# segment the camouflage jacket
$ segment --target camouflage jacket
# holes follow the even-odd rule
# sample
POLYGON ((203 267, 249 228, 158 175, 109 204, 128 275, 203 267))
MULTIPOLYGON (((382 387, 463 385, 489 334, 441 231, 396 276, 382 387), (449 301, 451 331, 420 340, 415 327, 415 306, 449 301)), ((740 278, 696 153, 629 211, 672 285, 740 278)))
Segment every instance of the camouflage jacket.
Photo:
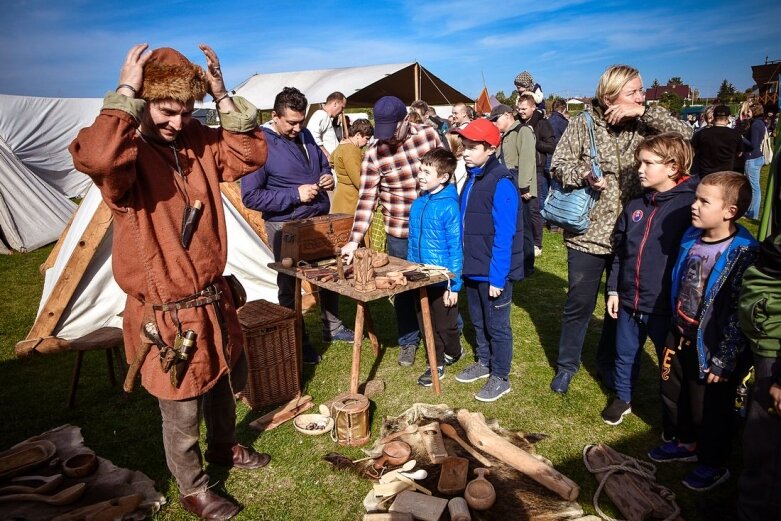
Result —
MULTIPOLYGON (((641 194, 642 190, 638 177, 634 156, 635 149, 643 138, 667 131, 678 131, 687 139, 691 138, 692 130, 684 121, 680 121, 669 115, 663 107, 650 105, 641 117, 618 126, 609 126, 602 116, 602 110, 594 99, 594 132, 599 162, 607 181, 607 188, 601 192, 598 200, 590 214, 591 224, 586 232, 578 235, 566 232, 564 236, 566 245, 573 249, 596 255, 610 254, 614 251, 611 242, 612 231, 624 205, 632 198, 641 194)), ((581 114, 570 121, 555 150, 552 161, 551 173, 566 187, 585 187, 584 175, 590 171, 589 141, 585 118, 581 114)))

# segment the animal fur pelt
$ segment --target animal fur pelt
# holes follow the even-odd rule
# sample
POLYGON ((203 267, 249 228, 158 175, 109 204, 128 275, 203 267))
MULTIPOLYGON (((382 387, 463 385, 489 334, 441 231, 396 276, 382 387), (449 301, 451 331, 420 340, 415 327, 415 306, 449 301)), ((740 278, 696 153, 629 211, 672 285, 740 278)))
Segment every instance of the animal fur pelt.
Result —
MULTIPOLYGON (((488 455, 484 454, 493 464, 488 480, 494 485, 497 495, 497 501, 491 509, 482 512, 472 511, 473 521, 542 520, 566 520, 579 519, 584 515, 582 509, 577 503, 564 501, 555 494, 511 467, 488 455)), ((446 405, 434 405, 417 403, 397 417, 384 417, 380 438, 401 431, 412 424, 423 425, 436 421, 450 424, 466 442, 467 438, 456 418, 457 411, 451 409, 446 405)), ((410 444, 413 458, 418 462, 416 469, 426 469, 428 477, 418 483, 434 492, 435 496, 451 498, 437 492, 440 469, 440 464, 431 464, 420 435, 416 433, 403 435, 400 439, 410 444)), ((502 429, 494 418, 486 421, 492 430, 515 445, 529 452, 534 452, 533 444, 546 436, 539 434, 527 434, 502 429)), ((469 480, 474 478, 473 469, 483 466, 454 441, 444 436, 445 447, 450 455, 458 456, 469 459, 469 480)), ((370 456, 379 456, 383 450, 378 441, 369 449, 364 451, 370 456)), ((372 461, 355 463, 370 474, 372 461)), ((385 471, 394 469, 390 466, 385 471)), ((544 458, 534 455, 546 462, 544 458)))
POLYGON ((199 66, 191 62, 184 56, 173 48, 158 48, 151 52, 150 57, 144 67, 144 77, 140 97, 148 101, 154 101, 170 99, 183 103, 196 100, 202 100, 207 92, 207 80, 204 70, 199 66))

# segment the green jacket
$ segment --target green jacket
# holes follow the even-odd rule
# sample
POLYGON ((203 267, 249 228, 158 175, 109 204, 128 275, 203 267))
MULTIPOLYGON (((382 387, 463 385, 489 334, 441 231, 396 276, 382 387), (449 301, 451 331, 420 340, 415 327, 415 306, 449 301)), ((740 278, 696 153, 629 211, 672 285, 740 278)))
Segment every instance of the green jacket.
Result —
POLYGON ((536 164, 535 145, 536 139, 532 129, 516 120, 511 127, 504 133, 497 153, 497 158, 507 169, 517 171, 518 179, 518 184, 521 194, 530 193, 533 197, 537 197, 536 164))
POLYGON ((738 306, 738 317, 741 330, 749 340, 749 344, 755 355, 768 358, 777 358, 781 352, 781 279, 779 273, 781 266, 781 233, 766 239, 761 245, 759 257, 755 266, 748 267, 743 276, 738 306))
MULTIPOLYGON (((594 133, 599 162, 607 181, 607 187, 601 194, 590 214, 591 224, 586 232, 578 235, 564 232, 566 246, 576 250, 598 255, 610 254, 614 251, 611 242, 612 231, 624 205, 631 199, 642 193, 634 158, 635 149, 645 137, 668 131, 677 131, 687 139, 691 138, 693 132, 687 123, 670 116, 665 108, 655 105, 649 106, 641 117, 618 126, 608 126, 602 115, 602 108, 593 100, 593 116, 595 124, 594 133)), ((551 173, 566 187, 583 187, 586 183, 584 175, 590 173, 589 141, 585 119, 582 114, 571 120, 557 146, 552 159, 551 173)))

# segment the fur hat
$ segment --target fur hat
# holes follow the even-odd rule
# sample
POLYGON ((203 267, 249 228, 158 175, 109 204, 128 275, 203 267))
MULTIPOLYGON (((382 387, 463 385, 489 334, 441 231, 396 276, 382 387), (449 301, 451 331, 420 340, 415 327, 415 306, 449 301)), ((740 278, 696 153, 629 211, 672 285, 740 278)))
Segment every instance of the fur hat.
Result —
POLYGON ((144 77, 140 97, 147 101, 154 101, 169 99, 182 103, 203 99, 208 89, 208 84, 204 70, 199 66, 191 62, 179 52, 171 48, 158 48, 151 52, 151 56, 144 66, 144 77))

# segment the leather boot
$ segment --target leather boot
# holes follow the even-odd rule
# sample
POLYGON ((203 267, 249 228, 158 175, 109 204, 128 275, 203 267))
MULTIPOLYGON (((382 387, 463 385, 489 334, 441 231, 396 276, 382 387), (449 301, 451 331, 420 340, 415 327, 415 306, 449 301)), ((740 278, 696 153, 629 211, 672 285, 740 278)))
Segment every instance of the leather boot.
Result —
POLYGON ((241 509, 240 506, 227 499, 220 496, 208 489, 202 492, 185 496, 180 496, 180 503, 185 510, 204 520, 228 520, 238 514, 241 509))
POLYGON ((220 446, 208 448, 205 453, 205 458, 207 462, 214 464, 248 470, 261 468, 267 465, 271 459, 270 455, 264 453, 260 453, 236 443, 232 446, 220 446))

